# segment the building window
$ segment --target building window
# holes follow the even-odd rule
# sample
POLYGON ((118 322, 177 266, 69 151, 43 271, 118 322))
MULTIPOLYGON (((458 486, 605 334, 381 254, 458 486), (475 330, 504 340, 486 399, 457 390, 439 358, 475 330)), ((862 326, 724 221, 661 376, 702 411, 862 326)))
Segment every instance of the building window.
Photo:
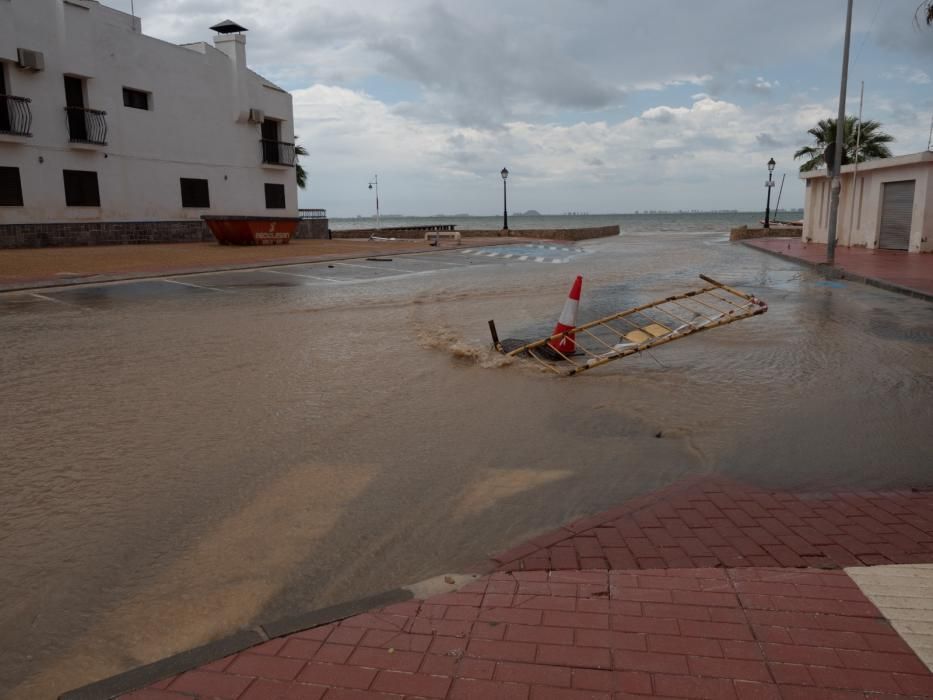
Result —
POLYGON ((210 208, 208 179, 180 178, 181 195, 183 207, 198 208, 210 208))
POLYGON ((280 184, 265 183, 265 190, 266 208, 273 209, 282 209, 286 208, 285 191, 284 185, 280 184))
POLYGON ((97 173, 92 171, 63 170, 66 204, 68 206, 100 206, 100 200, 97 173))
POLYGON ((144 110, 150 110, 150 93, 143 91, 123 87, 123 103, 127 107, 144 110))
POLYGON ((15 167, 0 167, 0 206, 23 206, 23 197, 19 169, 15 167))

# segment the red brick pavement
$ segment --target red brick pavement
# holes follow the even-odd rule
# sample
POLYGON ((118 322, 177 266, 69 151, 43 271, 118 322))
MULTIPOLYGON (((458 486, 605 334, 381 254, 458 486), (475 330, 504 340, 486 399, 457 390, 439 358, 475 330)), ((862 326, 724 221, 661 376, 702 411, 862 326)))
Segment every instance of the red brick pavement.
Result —
POLYGON ((742 700, 882 700, 933 697, 933 675, 843 571, 793 567, 906 560, 933 562, 933 494, 905 492, 808 496, 765 492, 713 478, 682 483, 597 517, 584 519, 514 550, 502 562, 502 569, 455 592, 402 603, 271 641, 160 682, 124 697, 130 700, 177 700, 190 697, 236 700, 346 700, 419 698, 533 700, 622 700, 643 697, 742 700), (572 566, 573 570, 530 570, 547 564, 572 566), (618 561, 624 568, 606 571, 618 561))
POLYGON ((412 698, 557 700, 602 700, 646 697, 764 700, 815 698, 831 700, 933 697, 933 676, 843 571, 752 569, 674 569, 615 572, 602 571, 498 572, 455 593, 395 605, 337 623, 280 638, 124 697, 130 700, 175 700, 186 697, 216 697, 230 700, 412 698))
MULTIPOLYGON (((835 266, 847 272, 929 294, 933 294, 933 256, 927 254, 909 253, 901 251, 844 247, 837 247, 835 253, 835 266)), ((807 243, 798 239, 776 238, 766 238, 746 241, 747 245, 779 254, 813 264, 823 263, 826 259, 826 244, 807 243)))
POLYGON ((933 562, 933 492, 914 493, 910 491, 813 494, 772 493, 721 479, 707 478, 681 483, 602 514, 579 520, 493 557, 500 570, 649 569, 707 567, 802 567, 835 568, 846 566, 933 562))

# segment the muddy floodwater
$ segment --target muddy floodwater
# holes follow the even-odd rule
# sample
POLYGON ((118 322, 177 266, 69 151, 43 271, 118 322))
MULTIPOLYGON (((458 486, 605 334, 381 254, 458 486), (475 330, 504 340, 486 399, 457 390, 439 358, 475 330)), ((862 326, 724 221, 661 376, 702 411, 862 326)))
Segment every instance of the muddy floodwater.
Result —
POLYGON ((623 235, 580 244, 561 261, 475 256, 454 251, 343 267, 324 265, 208 275, 0 297, 0 698, 45 698, 250 626, 447 572, 460 571, 530 536, 695 473, 715 472, 759 485, 815 490, 933 485, 933 304, 854 284, 826 281, 807 269, 726 241, 721 234, 623 235), (769 313, 686 339, 569 379, 552 376, 523 361, 509 364, 488 351, 487 319, 495 319, 502 336, 530 337, 550 331, 576 273, 585 276, 580 322, 698 285, 701 272, 766 299, 769 313))

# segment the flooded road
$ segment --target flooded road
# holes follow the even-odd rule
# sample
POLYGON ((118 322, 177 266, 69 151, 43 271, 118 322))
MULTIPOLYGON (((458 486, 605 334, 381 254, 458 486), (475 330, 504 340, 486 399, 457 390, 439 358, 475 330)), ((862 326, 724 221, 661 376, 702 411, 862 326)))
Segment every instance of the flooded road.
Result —
POLYGON ((231 633, 235 629, 458 570, 535 534, 697 472, 717 472, 759 485, 812 489, 903 487, 933 485, 933 305, 857 284, 825 281, 807 269, 707 234, 631 234, 557 250, 492 256, 452 251, 374 261, 346 261, 0 296, 0 697, 44 698, 231 633), (575 274, 585 275, 580 322, 697 285, 701 272, 767 300, 770 312, 566 380, 488 352, 487 319, 494 318, 503 336, 529 337, 550 332, 575 274))

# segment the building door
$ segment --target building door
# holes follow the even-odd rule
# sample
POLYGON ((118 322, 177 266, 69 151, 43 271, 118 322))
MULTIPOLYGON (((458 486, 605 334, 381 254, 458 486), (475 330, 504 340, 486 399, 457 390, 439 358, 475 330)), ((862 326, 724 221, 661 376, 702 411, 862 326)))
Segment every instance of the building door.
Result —
POLYGON ((879 243, 879 248, 905 251, 909 249, 909 244, 915 185, 915 180, 884 183, 879 243))
POLYGON ((84 109, 84 88, 82 79, 65 75, 64 80, 69 131, 71 141, 88 141, 88 132, 84 109))
POLYGON ((280 162, 279 151, 279 121, 271 120, 266 119, 261 124, 261 135, 263 147, 263 163, 275 164, 280 162))

